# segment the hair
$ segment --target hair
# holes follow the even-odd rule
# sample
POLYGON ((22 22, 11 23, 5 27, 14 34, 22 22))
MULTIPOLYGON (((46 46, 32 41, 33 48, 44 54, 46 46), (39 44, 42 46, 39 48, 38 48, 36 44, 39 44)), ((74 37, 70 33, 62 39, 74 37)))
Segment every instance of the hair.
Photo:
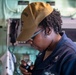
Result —
POLYGON ((52 13, 43 19, 39 24, 39 26, 43 27, 46 31, 47 26, 48 28, 51 27, 54 29, 55 33, 57 33, 61 32, 61 28, 62 22, 60 12, 54 9, 52 13))

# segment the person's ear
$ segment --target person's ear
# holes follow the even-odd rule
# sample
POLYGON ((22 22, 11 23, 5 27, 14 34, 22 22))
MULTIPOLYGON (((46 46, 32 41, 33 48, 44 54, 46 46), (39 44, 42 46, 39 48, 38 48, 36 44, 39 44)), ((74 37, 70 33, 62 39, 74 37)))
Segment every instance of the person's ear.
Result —
POLYGON ((50 35, 52 31, 52 29, 50 28, 46 28, 45 34, 48 35, 50 35))

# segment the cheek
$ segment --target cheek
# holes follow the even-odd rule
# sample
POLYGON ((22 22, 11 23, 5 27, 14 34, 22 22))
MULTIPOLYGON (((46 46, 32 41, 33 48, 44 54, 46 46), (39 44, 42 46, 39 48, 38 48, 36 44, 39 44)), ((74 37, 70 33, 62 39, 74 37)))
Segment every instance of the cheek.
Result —
POLYGON ((44 38, 42 36, 38 36, 34 39, 34 43, 36 47, 40 50, 45 50, 46 48, 44 38))
POLYGON ((38 46, 41 45, 42 47, 43 41, 41 37, 38 37, 34 39, 34 44, 38 46))

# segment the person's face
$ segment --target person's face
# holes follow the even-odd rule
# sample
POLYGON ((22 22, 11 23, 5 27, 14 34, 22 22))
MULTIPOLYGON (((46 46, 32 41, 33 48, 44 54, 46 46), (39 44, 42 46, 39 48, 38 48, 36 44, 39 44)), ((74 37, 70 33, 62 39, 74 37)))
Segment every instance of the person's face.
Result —
POLYGON ((33 47, 38 50, 41 51, 45 50, 48 46, 49 44, 48 38, 47 38, 45 34, 45 30, 40 27, 38 28, 37 28, 36 32, 34 34, 27 42, 28 43, 33 47), (34 35, 35 35, 35 36, 34 37, 34 35))

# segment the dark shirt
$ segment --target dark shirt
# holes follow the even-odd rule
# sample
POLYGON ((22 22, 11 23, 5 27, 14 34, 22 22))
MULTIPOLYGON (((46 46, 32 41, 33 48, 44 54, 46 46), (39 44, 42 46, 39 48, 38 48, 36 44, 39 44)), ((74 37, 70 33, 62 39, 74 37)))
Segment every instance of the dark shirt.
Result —
POLYGON ((65 33, 61 33, 62 38, 61 38, 56 47, 52 53, 51 55, 50 53, 50 57, 49 55, 43 62, 43 56, 44 58, 45 51, 41 53, 38 55, 36 60, 34 69, 33 70, 32 75, 76 75, 76 45, 72 40, 67 37, 65 33))

